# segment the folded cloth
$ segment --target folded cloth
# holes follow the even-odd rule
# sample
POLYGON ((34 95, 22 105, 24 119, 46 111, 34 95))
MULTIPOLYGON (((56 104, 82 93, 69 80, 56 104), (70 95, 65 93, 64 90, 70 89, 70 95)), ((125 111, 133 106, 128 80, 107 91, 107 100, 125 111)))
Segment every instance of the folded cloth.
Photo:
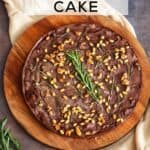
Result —
MULTIPOLYGON (((145 114, 135 129, 134 129, 127 135, 120 140, 113 144, 103 149, 108 150, 150 150, 150 134, 149 130, 150 124, 150 107, 149 105, 147 111, 145 114)), ((5 3, 9 17, 10 22, 9 27, 9 31, 11 42, 14 43, 19 36, 25 29, 31 25, 46 16, 40 15, 29 15, 25 14, 23 10, 24 0, 3 0, 5 3)), ((136 36, 135 32, 132 26, 127 20, 124 16, 114 9, 107 3, 106 4, 105 0, 101 0, 101 7, 100 14, 105 16, 109 16, 115 20, 115 21, 119 22, 129 30, 130 30, 133 35, 136 36)), ((35 8, 41 9, 40 8, 41 6, 36 3, 38 1, 34 0, 28 0, 27 4, 30 9, 30 3, 34 4, 35 8)), ((42 3, 46 3, 48 1, 42 1, 42 3)), ((29 10, 32 11, 32 9, 29 10)), ((77 0, 72 0, 75 1, 77 0)))

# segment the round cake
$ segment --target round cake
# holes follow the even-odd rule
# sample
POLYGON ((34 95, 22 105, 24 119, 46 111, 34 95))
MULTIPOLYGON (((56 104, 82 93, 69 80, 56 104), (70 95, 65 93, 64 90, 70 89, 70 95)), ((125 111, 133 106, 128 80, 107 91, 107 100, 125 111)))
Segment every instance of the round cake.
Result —
POLYGON ((94 24, 72 24, 60 27, 51 31, 40 39, 31 51, 25 63, 23 70, 22 81, 23 93, 25 100, 35 117, 46 127, 52 131, 61 135, 75 137, 84 137, 94 135, 101 132, 104 132, 113 128, 123 122, 132 112, 138 100, 141 86, 141 68, 132 46, 128 42, 128 41, 110 29, 94 24))

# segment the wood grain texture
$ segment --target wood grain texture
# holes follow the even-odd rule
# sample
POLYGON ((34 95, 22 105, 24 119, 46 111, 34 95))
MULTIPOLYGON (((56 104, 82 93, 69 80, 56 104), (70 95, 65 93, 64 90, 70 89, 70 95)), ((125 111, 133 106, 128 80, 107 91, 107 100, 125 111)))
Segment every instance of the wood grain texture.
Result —
POLYGON ((81 150, 94 149, 105 146, 114 142, 119 139, 130 131, 137 123, 141 117, 145 110, 147 105, 150 94, 149 90, 150 80, 150 66, 147 58, 145 53, 143 49, 137 40, 133 37, 131 33, 124 28, 118 23, 114 22, 114 21, 107 17, 97 16, 48 16, 48 17, 40 21, 29 28, 28 28, 16 42, 8 55, 7 62, 5 66, 4 77, 4 90, 8 105, 13 115, 16 119, 30 135, 39 141, 50 146, 61 149, 74 150, 81 150), (88 22, 99 24, 111 29, 119 34, 128 40, 128 41, 134 48, 140 64, 142 68, 142 86, 140 95, 139 100, 133 112, 124 122, 113 129, 107 132, 98 134, 92 137, 83 139, 79 138, 70 138, 61 136, 50 131, 43 127, 34 117, 29 109, 25 103, 23 98, 21 85, 22 69, 27 56, 29 52, 39 38, 50 30, 58 27, 64 25, 72 23, 90 23, 88 22))

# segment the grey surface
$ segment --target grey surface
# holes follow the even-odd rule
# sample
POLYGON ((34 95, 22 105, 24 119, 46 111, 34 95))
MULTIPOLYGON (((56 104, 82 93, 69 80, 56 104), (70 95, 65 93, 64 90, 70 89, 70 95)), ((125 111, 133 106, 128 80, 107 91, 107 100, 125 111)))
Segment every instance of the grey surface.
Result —
MULTIPOLYGON (((22 127, 17 123, 11 114, 6 103, 3 91, 3 71, 6 60, 7 55, 11 46, 8 34, 8 26, 9 22, 6 11, 4 7, 4 5, 2 1, 0 1, 0 118, 3 118, 5 115, 9 120, 8 125, 9 127, 18 139, 20 140, 22 147, 23 150, 45 150, 52 149, 36 141, 26 133, 22 127)), ((150 4, 150 0, 129 0, 129 14, 127 17, 136 30, 137 36, 139 40, 140 41, 147 52, 150 53, 150 4)), ((15 67, 15 63, 14 66, 12 67, 15 67)))

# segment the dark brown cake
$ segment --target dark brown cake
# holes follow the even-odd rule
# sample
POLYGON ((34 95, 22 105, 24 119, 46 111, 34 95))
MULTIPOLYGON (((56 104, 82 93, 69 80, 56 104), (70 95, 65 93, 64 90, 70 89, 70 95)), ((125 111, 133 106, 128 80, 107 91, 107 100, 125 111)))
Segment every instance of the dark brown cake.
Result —
POLYGON ((25 63, 23 71, 23 92, 26 102, 38 120, 45 126, 51 130, 62 135, 71 136, 78 136, 83 137, 91 135, 111 129, 121 123, 133 110, 139 97, 141 82, 141 69, 133 49, 126 40, 114 32, 106 28, 93 24, 73 24, 71 25, 64 26, 50 32, 39 40, 38 42, 31 51, 25 63))

